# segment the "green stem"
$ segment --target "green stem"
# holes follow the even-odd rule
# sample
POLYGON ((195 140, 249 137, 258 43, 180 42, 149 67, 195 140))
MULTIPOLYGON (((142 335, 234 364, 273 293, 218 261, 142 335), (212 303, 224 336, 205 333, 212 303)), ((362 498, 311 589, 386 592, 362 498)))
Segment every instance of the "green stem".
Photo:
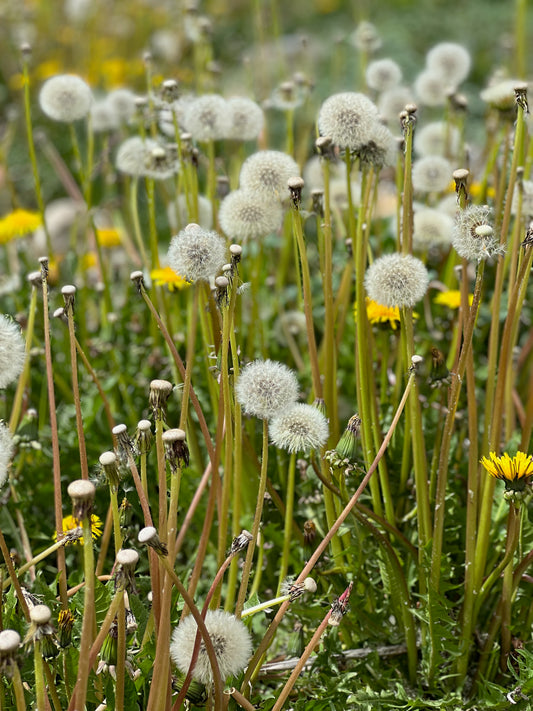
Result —
POLYGON ((285 501, 286 506, 284 526, 284 534, 283 545, 278 584, 278 596, 280 593, 283 582, 287 575, 289 562, 290 548, 292 536, 294 501, 295 485, 296 461, 296 455, 294 452, 290 457, 287 478, 287 483, 285 501))
POLYGON ((42 641, 37 639, 34 642, 34 659, 35 681, 35 694, 37 711, 48 711, 49 707, 49 704, 46 693, 46 685, 44 677, 44 669, 42 653, 42 641))

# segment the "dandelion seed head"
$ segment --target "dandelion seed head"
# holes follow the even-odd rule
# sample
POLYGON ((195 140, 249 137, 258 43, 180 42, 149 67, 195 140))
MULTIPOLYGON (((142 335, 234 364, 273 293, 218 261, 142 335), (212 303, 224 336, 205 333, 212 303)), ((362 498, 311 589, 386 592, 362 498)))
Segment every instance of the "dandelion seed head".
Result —
POLYGON ((126 123, 134 116, 136 109, 135 101, 137 96, 130 90, 126 88, 118 88, 109 93, 106 98, 107 101, 114 111, 119 121, 126 123))
POLYGON ((298 165, 290 155, 279 151, 266 150, 256 152, 247 158, 242 166, 240 174, 240 187, 246 190, 264 194, 282 200, 288 195, 287 181, 292 177, 300 174, 298 165))
POLYGON ((456 126, 450 125, 442 121, 435 121, 417 129, 414 138, 414 149, 417 154, 421 156, 430 156, 435 155, 445 157, 447 154, 451 156, 456 156, 460 147, 460 133, 456 126))
POLYGON ((441 76, 447 86, 455 88, 467 77, 470 70, 471 62, 471 55, 465 47, 459 44, 450 42, 442 42, 431 48, 427 54, 426 59, 426 63, 429 70, 441 76))
POLYGON ((227 102, 227 106, 229 114, 229 126, 226 138, 242 141, 255 140, 260 134, 264 124, 264 116, 263 111, 259 105, 249 98, 243 97, 232 97, 227 102))
POLYGON ((91 121, 92 130, 97 133, 101 133, 114 130, 119 127, 119 120, 117 115, 112 106, 107 99, 103 99, 94 102, 91 107, 89 112, 91 121))
POLYGON ((191 223, 172 238, 167 255, 167 263, 175 272, 190 281, 207 281, 218 272, 226 261, 226 242, 217 232, 204 229, 197 224, 191 223))
POLYGON ((350 37, 351 44, 362 52, 371 53, 377 51, 382 45, 382 41, 378 31, 374 24, 367 21, 361 21, 358 25, 350 37))
MULTIPOLYGON (((183 228, 190 223, 190 216, 186 196, 181 193, 176 199, 168 204, 167 209, 167 215, 170 227, 173 232, 176 232, 183 228)), ((213 224, 212 207, 211 201, 203 195, 198 195, 198 216, 197 221, 200 226, 206 229, 211 229, 213 224)))
POLYGON ((371 128, 365 141, 355 152, 361 163, 380 169, 387 166, 391 166, 395 164, 398 151, 398 143, 396 139, 387 127, 377 121, 371 128))
POLYGON ((414 85, 414 89, 420 103, 427 106, 443 106, 446 102, 450 88, 441 75, 429 70, 425 70, 416 77, 414 85))
POLYGON ((367 270, 365 277, 365 287, 369 297, 378 303, 390 307, 412 307, 425 295, 429 282, 429 276, 426 268, 420 260, 412 256, 395 253, 378 258, 367 270))
POLYGON ((138 136, 134 136, 125 140, 119 147, 117 153, 115 163, 118 171, 137 177, 145 174, 147 161, 152 150, 158 146, 157 142, 151 139, 144 140, 138 136))
POLYGON ((501 254, 505 251, 493 235, 493 229, 491 223, 491 211, 488 206, 472 205, 457 213, 452 241, 452 245, 460 256, 470 261, 478 261, 501 254))
POLYGON ((8 477, 9 465, 12 459, 14 452, 14 445, 11 433, 8 426, 4 422, 0 420, 0 488, 6 483, 8 477))
POLYGON ((283 364, 276 361, 266 360, 256 360, 247 365, 242 371, 235 387, 236 398, 241 405, 245 413, 263 419, 270 419, 296 402, 298 396, 299 388, 296 376, 292 370, 283 364))
POLYGON ((450 246, 454 228, 454 219, 440 210, 425 208, 420 210, 415 211, 413 222, 413 248, 419 250, 424 250, 436 247, 450 246))
POLYGON ((414 190, 427 193, 430 192, 441 192, 447 188, 452 176, 452 167, 448 160, 440 156, 426 156, 415 161, 413 165, 412 174, 412 181, 414 190))
MULTIPOLYGON (((530 219, 533 218, 533 181, 527 180, 522 180, 522 193, 521 214, 525 217, 530 219)), ((511 211, 513 215, 517 215, 519 210, 519 202, 520 196, 519 189, 517 186, 514 191, 511 206, 511 211)))
POLYGON ((291 453, 303 452, 307 453, 311 450, 318 449, 326 443, 329 435, 329 429, 326 417, 315 406, 302 403, 297 403, 271 420, 269 429, 271 442, 278 448, 283 449, 291 453))
POLYGON ((4 389, 18 378, 23 369, 26 357, 25 344, 19 325, 7 315, 0 315, 0 389, 4 389))
POLYGON ((332 95, 321 106, 318 118, 318 127, 321 135, 330 137, 333 143, 341 148, 345 148, 354 151, 367 141, 371 129, 378 119, 378 112, 374 103, 362 93, 354 92, 345 92, 332 95))
POLYGON ((402 78, 402 71, 399 65, 393 60, 389 58, 386 58, 370 62, 366 71, 366 81, 369 88, 382 92, 397 86, 400 82, 402 78))
MULTIPOLYGON (((205 624, 212 642, 223 682, 230 676, 238 675, 246 667, 252 652, 252 642, 250 634, 244 624, 233 615, 222 610, 208 610, 205 619, 205 624)), ((186 674, 189 668, 197 632, 197 624, 191 614, 181 621, 177 628, 173 632, 170 647, 170 655, 175 664, 182 673, 186 674)), ((212 668, 202 639, 198 658, 192 676, 203 684, 210 684, 213 680, 212 668)))
POLYGON ((281 226, 283 214, 280 202, 271 198, 265 198, 258 193, 242 189, 238 189, 230 193, 221 203, 218 218, 223 232, 232 240, 245 241, 249 239, 258 239, 278 230, 281 226))
POLYGON ((183 122, 187 131, 191 133, 194 139, 198 141, 203 141, 218 140, 223 138, 228 134, 230 124, 229 120, 230 114, 226 100, 221 96, 217 94, 207 94, 195 98, 191 100, 186 104, 183 116, 183 122))
POLYGON ((518 79, 507 79, 495 78, 485 89, 480 92, 480 97, 484 102, 497 109, 504 111, 515 108, 515 86, 521 83, 518 79))
POLYGON ((39 101, 42 111, 50 118, 56 121, 69 123, 87 116, 93 101, 93 96, 89 85, 77 75, 63 74, 48 79, 42 86, 39 96, 39 101))
POLYGON ((412 90, 404 86, 397 86, 383 92, 377 100, 377 106, 380 117, 390 125, 399 125, 399 114, 405 109, 405 106, 414 102, 414 94, 412 90))

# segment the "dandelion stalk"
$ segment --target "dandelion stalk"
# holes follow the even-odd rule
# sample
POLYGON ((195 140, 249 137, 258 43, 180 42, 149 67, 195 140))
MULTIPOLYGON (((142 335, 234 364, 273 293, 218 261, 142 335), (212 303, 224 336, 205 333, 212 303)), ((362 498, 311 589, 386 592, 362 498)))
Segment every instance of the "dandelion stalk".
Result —
POLYGON ((34 664, 35 694, 37 711, 49 711, 50 707, 46 692, 46 685, 44 677, 44 662, 42 654, 42 643, 40 639, 34 639, 34 664))

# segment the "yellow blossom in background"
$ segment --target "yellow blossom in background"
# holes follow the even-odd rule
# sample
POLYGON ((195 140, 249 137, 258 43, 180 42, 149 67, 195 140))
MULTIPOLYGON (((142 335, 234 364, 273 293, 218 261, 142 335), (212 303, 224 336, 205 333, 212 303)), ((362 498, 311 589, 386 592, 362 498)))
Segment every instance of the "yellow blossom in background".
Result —
POLYGON ((82 256, 80 262, 80 266, 83 271, 86 271, 93 268, 97 266, 98 262, 97 261, 97 256, 95 252, 88 252, 82 256))
MULTIPOLYGON (((460 307, 461 303, 461 294, 459 290, 447 290, 449 291, 440 292, 434 299, 434 303, 445 306, 452 309, 456 309, 460 307)), ((473 295, 469 293, 468 299, 469 305, 472 305, 473 299, 473 295)))
POLYGON ((43 81, 58 74, 63 73, 63 63, 58 59, 49 59, 37 65, 33 73, 33 78, 39 82, 43 81))
POLYGON ((174 270, 167 266, 162 268, 151 270, 150 275, 156 286, 166 285, 168 287, 169 291, 180 290, 190 285, 183 277, 177 274, 174 270))
POLYGON ((486 457, 482 457, 481 462, 490 475, 495 478, 504 480, 506 488, 513 491, 523 491, 530 477, 533 476, 533 458, 524 452, 518 451, 512 459, 506 452, 501 456, 497 456, 494 452, 490 452, 490 459, 486 457))
MULTIPOLYGON (((483 184, 481 183, 474 182, 469 185, 469 192, 471 197, 476 198, 481 197, 483 193, 483 184)), ((485 194, 487 198, 495 198, 495 189, 491 186, 486 186, 485 190, 487 190, 485 194)))
MULTIPOLYGON (((63 518, 62 525, 63 534, 82 527, 82 525, 80 521, 73 516, 70 515, 63 518)), ((102 535, 102 521, 97 515, 93 514, 91 516, 91 532, 93 540, 95 540, 102 535)), ((77 544, 83 545, 83 536, 82 536, 74 542, 77 544)), ((57 533, 54 534, 54 539, 57 539, 57 533)))
POLYGON ((41 217, 39 213, 22 209, 17 209, 0 219, 0 244, 6 243, 15 238, 24 236, 36 230, 42 223, 41 217))
MULTIPOLYGON (((398 307, 387 307, 382 305, 367 297, 366 298, 366 303, 367 317, 370 324, 389 324, 395 331, 400 321, 400 313, 398 307)), ((354 315, 357 320, 357 309, 355 305, 354 310, 354 315)))
POLYGON ((96 235, 99 243, 101 247, 107 248, 111 248, 119 246, 122 242, 121 234, 119 230, 115 228, 101 228, 103 229, 96 228, 96 235))

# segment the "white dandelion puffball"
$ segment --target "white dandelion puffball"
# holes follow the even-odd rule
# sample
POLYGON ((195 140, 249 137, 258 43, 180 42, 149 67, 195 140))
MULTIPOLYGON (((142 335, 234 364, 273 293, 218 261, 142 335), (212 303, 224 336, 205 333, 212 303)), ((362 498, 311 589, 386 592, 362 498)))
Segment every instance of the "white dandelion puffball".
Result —
POLYGON ((126 174, 134 176, 140 176, 145 174, 147 162, 149 161, 150 152, 158 146, 157 142, 151 139, 144 139, 139 136, 132 136, 121 143, 118 149, 115 162, 117 170, 126 174))
POLYGON ((369 88, 382 92, 397 86, 400 82, 402 78, 402 71, 399 65, 393 60, 389 58, 384 58, 369 63, 366 72, 366 80, 369 88))
POLYGON ((418 100, 422 104, 428 106, 441 106, 445 105, 449 91, 449 87, 441 75, 429 70, 425 70, 419 74, 415 80, 414 87, 418 100))
POLYGON ((202 141, 218 140, 224 138, 228 133, 230 122, 230 113, 227 102, 222 96, 215 94, 207 94, 195 98, 186 104, 183 118, 183 122, 187 131, 190 132, 195 140, 202 141))
MULTIPOLYGON (((246 666, 252 654, 252 642, 250 634, 244 624, 233 615, 220 609, 206 611, 205 624, 213 645, 223 683, 228 677, 238 675, 246 666)), ((170 647, 170 655, 175 664, 184 675, 188 672, 191 660, 198 627, 192 615, 188 615, 173 632, 170 647)), ((202 638, 197 661, 192 676, 203 684, 210 684, 213 680, 211 664, 202 638)))
POLYGON ((302 452, 307 453, 311 450, 320 448, 325 444, 329 435, 329 429, 326 417, 313 405, 297 403, 271 420, 270 425, 270 435, 271 441, 276 447, 292 453, 302 452))
POLYGON ((386 307, 412 307, 423 298, 427 290, 429 282, 429 276, 426 268, 420 260, 410 255, 395 253, 377 258, 368 269, 365 275, 365 286, 368 296, 373 300, 386 307))
POLYGON ((18 378, 23 369, 26 357, 25 343, 21 333, 20 326, 12 319, 5 315, 0 315, 0 389, 4 389, 18 378))
POLYGON ((260 238, 278 230, 281 226, 283 215, 281 203, 272 199, 266 198, 255 192, 239 189, 229 193, 221 204, 218 217, 223 232, 232 240, 243 241, 260 238))
POLYGON ((39 101, 42 111, 53 120, 67 123, 87 117, 94 99, 88 84, 76 75, 65 74, 50 78, 43 84, 39 96, 39 101))
POLYGON ((447 155, 454 156, 458 154, 461 142, 461 135, 458 128, 443 121, 435 121, 417 129, 414 136, 414 149, 417 154, 421 156, 436 155, 443 157, 447 155))
POLYGON ((255 140, 259 136, 264 124, 264 116, 262 108, 251 99, 244 97, 234 97, 227 100, 227 107, 229 111, 229 122, 227 138, 242 141, 255 140))
POLYGON ((190 281, 207 281, 219 271, 226 262, 226 242, 217 232, 204 229, 195 223, 191 223, 172 238, 167 255, 167 264, 179 275, 190 281))
POLYGON ((457 213, 452 241, 452 245, 460 256, 470 261, 480 261, 496 255, 503 254, 504 250, 494 235, 492 223, 492 212, 487 205, 471 205, 457 213))
POLYGON ((427 208, 415 211, 413 221, 413 249, 423 250, 435 247, 441 247, 450 246, 454 228, 454 220, 446 213, 436 209, 427 208))
POLYGON ((241 405, 245 413, 263 419, 270 419, 276 415, 282 410, 286 409, 296 403, 299 391, 299 385, 295 373, 285 365, 276 361, 266 360, 256 360, 247 365, 241 372, 235 387, 236 398, 241 405))
POLYGON ((374 103, 362 93, 354 92, 345 92, 330 96, 322 105, 318 117, 318 126, 320 135, 330 137, 333 143, 341 148, 346 148, 353 151, 366 142, 371 129, 378 119, 378 111, 374 103))
POLYGON ((453 172, 450 162, 441 156, 425 156, 415 161, 413 165, 412 174, 412 181, 414 190, 427 193, 432 192, 441 192, 445 190, 451 181, 453 172))
POLYGON ((460 44, 449 42, 442 42, 430 49, 426 57, 426 63, 429 70, 440 75, 448 86, 454 88, 466 78, 470 70, 471 62, 470 54, 466 48, 460 44))
POLYGON ((11 433, 8 426, 4 422, 0 421, 0 488, 4 485, 8 476, 9 465, 14 453, 14 445, 11 433))
POLYGON ((298 164, 290 155, 279 151, 267 150, 256 152, 248 157, 243 163, 240 174, 240 187, 247 190, 265 194, 280 200, 285 199, 289 194, 287 183, 290 178, 300 175, 298 164))

